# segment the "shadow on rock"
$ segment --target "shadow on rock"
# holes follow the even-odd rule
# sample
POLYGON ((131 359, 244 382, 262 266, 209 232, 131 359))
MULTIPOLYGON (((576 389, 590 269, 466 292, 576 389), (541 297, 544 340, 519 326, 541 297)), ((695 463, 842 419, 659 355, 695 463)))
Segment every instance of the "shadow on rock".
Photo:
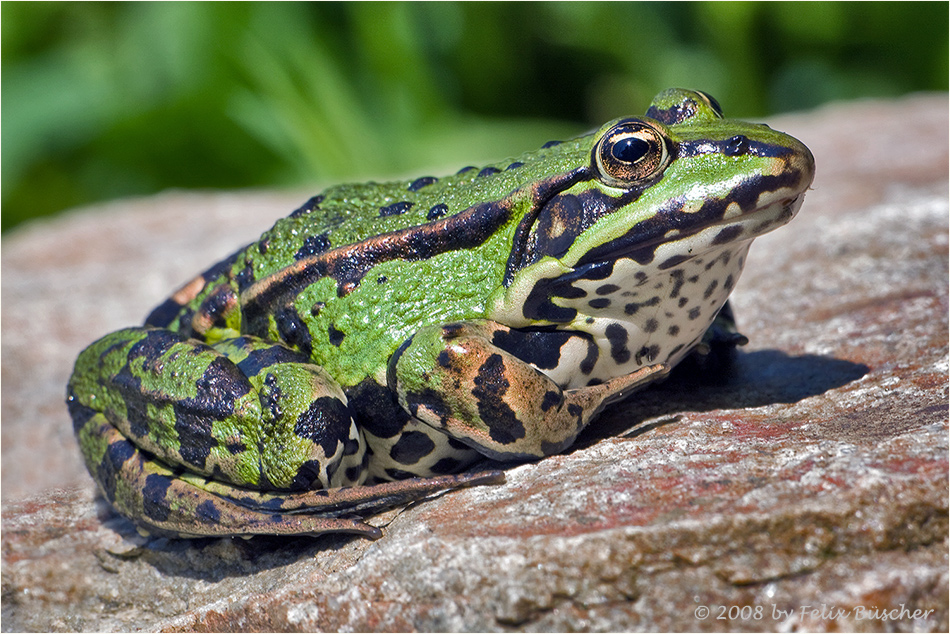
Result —
POLYGON ((229 577, 245 576, 289 565, 302 559, 339 552, 352 544, 360 551, 360 542, 364 542, 366 547, 373 542, 354 535, 337 533, 314 536, 255 536, 248 538, 234 537, 184 538, 180 539, 138 535, 132 522, 114 512, 102 498, 96 502, 104 507, 100 515, 108 527, 124 536, 129 543, 139 542, 140 546, 121 552, 105 550, 99 554, 100 564, 106 570, 113 571, 124 561, 135 561, 146 564, 166 575, 217 582, 229 577))
POLYGON ((666 381, 634 394, 623 403, 610 406, 598 420, 581 434, 570 451, 588 446, 602 439, 627 433, 637 435, 677 420, 676 414, 683 412, 703 412, 721 409, 741 409, 781 403, 791 404, 845 385, 866 375, 871 370, 868 366, 850 361, 814 355, 792 356, 777 350, 762 350, 748 353, 734 352, 722 353, 706 359, 688 358, 674 370, 666 381), (664 416, 668 418, 629 432, 646 419, 664 416))

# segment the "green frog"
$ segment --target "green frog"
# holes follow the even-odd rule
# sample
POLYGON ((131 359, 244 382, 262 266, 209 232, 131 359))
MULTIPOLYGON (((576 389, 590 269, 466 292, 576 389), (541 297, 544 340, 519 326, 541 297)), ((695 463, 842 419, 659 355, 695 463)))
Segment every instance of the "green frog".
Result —
POLYGON ((479 169, 470 166, 449 177, 335 186, 311 199, 253 242, 184 285, 137 326, 107 335, 81 352, 69 383, 67 401, 83 457, 105 497, 118 511, 151 533, 186 537, 353 533, 376 539, 381 532, 364 521, 370 513, 451 488, 502 481, 501 471, 464 471, 478 460, 525 461, 565 451, 602 408, 663 377, 685 356, 719 341, 741 343, 726 306, 753 239, 792 220, 814 176, 814 157, 800 141, 762 125, 723 118, 719 104, 705 93, 673 89, 658 94, 644 116, 619 118, 591 133, 479 169))

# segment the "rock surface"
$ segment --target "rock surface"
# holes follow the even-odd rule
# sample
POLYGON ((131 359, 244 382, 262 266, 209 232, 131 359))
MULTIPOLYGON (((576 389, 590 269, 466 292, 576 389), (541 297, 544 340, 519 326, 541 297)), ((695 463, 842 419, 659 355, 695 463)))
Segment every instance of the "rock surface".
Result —
POLYGON ((725 371, 681 368, 666 382, 612 408, 566 454, 508 469, 504 485, 458 491, 373 518, 385 531, 377 543, 348 537, 233 540, 145 540, 96 497, 82 466, 62 400, 67 375, 79 349, 108 330, 139 322, 150 307, 198 270, 252 238, 306 195, 169 193, 146 200, 120 202, 26 227, 4 238, 2 257, 2 494, 2 630, 447 630, 948 631, 948 101, 945 95, 917 95, 898 100, 841 104, 770 122, 805 141, 817 156, 818 176, 799 216, 791 225, 756 241, 733 299, 742 330, 751 340, 725 371))

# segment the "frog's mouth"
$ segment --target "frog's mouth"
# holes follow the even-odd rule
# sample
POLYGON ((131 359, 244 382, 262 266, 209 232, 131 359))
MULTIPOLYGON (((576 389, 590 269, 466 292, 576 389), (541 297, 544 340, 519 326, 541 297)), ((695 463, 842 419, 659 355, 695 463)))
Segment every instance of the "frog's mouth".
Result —
POLYGON ((764 190, 753 204, 743 207, 740 201, 706 201, 697 210, 690 210, 684 198, 673 199, 655 215, 633 226, 623 235, 589 251, 580 258, 574 267, 629 258, 641 265, 650 265, 665 252, 676 251, 660 262, 658 268, 666 269, 718 247, 751 240, 786 224, 794 218, 803 203, 804 191, 786 186, 771 190, 764 190), (677 245, 672 250, 665 245, 677 245))

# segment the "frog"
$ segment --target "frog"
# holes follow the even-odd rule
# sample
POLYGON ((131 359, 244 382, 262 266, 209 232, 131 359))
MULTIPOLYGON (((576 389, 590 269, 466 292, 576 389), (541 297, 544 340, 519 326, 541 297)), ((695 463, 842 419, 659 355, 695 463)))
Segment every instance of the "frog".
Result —
POLYGON ((752 240, 791 221, 814 177, 814 156, 799 140, 765 125, 725 118, 716 99, 701 91, 670 89, 656 95, 643 116, 615 118, 595 131, 480 168, 468 166, 449 176, 335 186, 312 198, 251 243, 184 284, 139 325, 105 335, 80 353, 68 384, 67 403, 82 455, 105 500, 147 534, 174 537, 353 534, 376 540, 383 533, 367 521, 375 513, 458 488, 504 482, 504 466, 564 453, 604 408, 663 378, 688 355, 708 353, 712 346, 743 344, 727 302, 745 263, 752 240))

